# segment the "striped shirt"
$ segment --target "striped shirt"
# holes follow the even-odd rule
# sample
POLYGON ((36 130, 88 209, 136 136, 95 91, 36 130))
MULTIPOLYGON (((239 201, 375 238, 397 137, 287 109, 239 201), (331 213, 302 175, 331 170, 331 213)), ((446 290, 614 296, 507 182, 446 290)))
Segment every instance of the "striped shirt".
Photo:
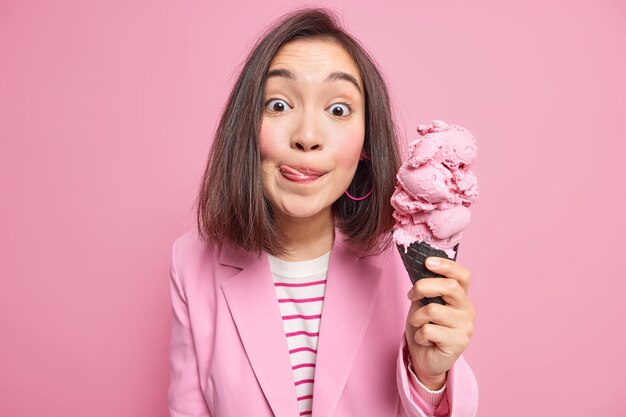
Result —
POLYGON ((289 350, 300 416, 308 416, 312 414, 312 403, 318 340, 330 251, 320 257, 311 260, 294 262, 286 261, 268 255, 270 267, 273 275, 275 289, 282 316, 285 333, 289 350))

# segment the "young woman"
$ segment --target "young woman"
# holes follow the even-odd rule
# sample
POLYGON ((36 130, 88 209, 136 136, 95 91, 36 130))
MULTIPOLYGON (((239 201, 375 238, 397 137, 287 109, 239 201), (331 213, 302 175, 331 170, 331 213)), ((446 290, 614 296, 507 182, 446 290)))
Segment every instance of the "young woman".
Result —
POLYGON ((304 9, 286 15, 266 32, 252 50, 233 89, 217 129, 198 198, 198 227, 177 239, 172 248, 171 289, 173 316, 170 357, 171 369, 169 404, 171 417, 221 416, 444 416, 467 417, 476 415, 478 393, 474 375, 462 355, 473 332, 474 310, 468 296, 469 271, 454 261, 435 258, 431 269, 450 279, 426 278, 412 286, 396 249, 390 243, 393 222, 390 201, 399 160, 387 89, 379 70, 357 41, 339 27, 334 16, 324 9, 304 9), (446 304, 421 305, 421 297, 443 296, 446 304))

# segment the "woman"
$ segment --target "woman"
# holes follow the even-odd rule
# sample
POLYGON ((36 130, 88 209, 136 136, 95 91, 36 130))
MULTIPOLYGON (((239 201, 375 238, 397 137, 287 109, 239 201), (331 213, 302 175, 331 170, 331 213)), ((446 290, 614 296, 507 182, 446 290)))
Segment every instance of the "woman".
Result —
POLYGON ((174 317, 171 342, 170 415, 175 416, 427 416, 475 416, 478 394, 474 375, 462 356, 472 334, 474 309, 467 295, 470 271, 454 261, 439 259, 439 266, 430 269, 451 279, 422 279, 412 289, 397 252, 389 243, 393 222, 390 202, 399 160, 386 86, 376 66, 357 41, 339 27, 333 15, 322 9, 304 9, 289 13, 266 32, 252 50, 231 93, 217 130, 198 198, 198 228, 178 238, 172 248, 171 292, 174 317), (421 306, 420 298, 443 296, 448 305, 421 306))

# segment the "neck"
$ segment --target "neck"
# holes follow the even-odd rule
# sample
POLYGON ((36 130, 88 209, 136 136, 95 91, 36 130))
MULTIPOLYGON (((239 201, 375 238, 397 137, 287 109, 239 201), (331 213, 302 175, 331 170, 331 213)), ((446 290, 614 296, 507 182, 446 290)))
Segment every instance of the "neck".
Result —
POLYGON ((320 213, 313 218, 302 219, 293 217, 284 216, 277 219, 277 225, 282 232, 287 236, 289 241, 286 253, 278 258, 287 261, 301 261, 313 259, 322 256, 331 249, 334 241, 334 222, 331 210, 330 209, 320 213))

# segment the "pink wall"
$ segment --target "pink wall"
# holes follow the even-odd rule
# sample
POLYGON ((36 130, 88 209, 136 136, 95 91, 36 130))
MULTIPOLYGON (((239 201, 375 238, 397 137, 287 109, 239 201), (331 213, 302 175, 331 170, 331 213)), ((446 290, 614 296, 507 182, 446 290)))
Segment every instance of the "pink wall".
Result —
MULTIPOLYGON (((0 2, 0 184, 3 196, 0 213, 2 279, 0 290, 0 416, 105 417, 166 416, 167 363, 170 311, 168 289, 169 250, 172 240, 192 224, 194 195, 215 123, 241 60, 263 27, 295 3, 276 0, 257 2, 158 1, 144 2, 20 2, 0 2)), ((458 259, 473 270, 472 298, 478 311, 476 333, 466 355, 476 373, 480 389, 479 416, 624 416, 623 394, 626 369, 626 312, 624 270, 625 203, 623 162, 626 149, 626 6, 617 0, 500 2, 478 0, 470 2, 386 1, 384 13, 378 4, 349 0, 317 3, 333 6, 379 62, 388 79, 402 128, 413 138, 416 125, 437 118, 465 126, 478 138, 480 150, 476 169, 482 192, 458 259)))

